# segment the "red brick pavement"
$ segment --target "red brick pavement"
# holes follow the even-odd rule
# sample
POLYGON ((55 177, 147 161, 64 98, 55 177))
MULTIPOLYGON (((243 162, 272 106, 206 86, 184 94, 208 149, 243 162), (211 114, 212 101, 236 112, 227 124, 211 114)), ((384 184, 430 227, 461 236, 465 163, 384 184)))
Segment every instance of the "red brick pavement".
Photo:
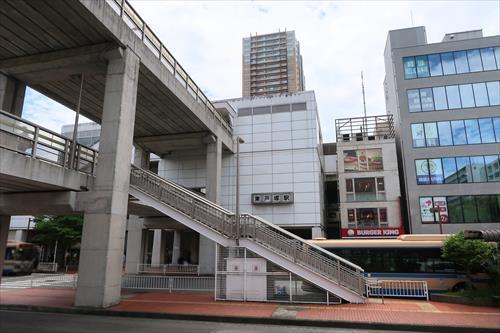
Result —
MULTIPOLYGON (((214 301, 213 294, 202 294, 149 292, 147 293, 124 293, 120 304, 112 307, 111 311, 148 312, 172 314, 187 314, 247 317, 278 318, 285 313, 286 318, 333 321, 368 322, 394 324, 405 324, 443 326, 459 326, 479 328, 495 328, 500 329, 500 308, 470 306, 413 300, 385 300, 385 304, 375 303, 364 304, 320 305, 301 304, 295 305, 254 302, 234 302, 214 301)), ((1 289, 0 294, 0 304, 14 304, 59 307, 69 308, 73 306, 74 290, 58 289, 1 289)))

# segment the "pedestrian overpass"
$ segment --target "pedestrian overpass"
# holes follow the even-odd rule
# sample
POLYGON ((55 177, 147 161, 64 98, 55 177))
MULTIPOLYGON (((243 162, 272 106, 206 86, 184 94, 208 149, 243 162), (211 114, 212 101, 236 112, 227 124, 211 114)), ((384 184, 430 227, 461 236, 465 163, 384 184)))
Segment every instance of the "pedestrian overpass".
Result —
POLYGON ((223 150, 232 154, 234 143, 230 122, 223 110, 217 110, 175 59, 128 3, 121 0, 96 1, 78 0, 41 2, 25 0, 0 2, 0 37, 7 42, 0 45, 0 119, 0 254, 2 258, 10 214, 62 214, 70 212, 84 212, 84 221, 78 287, 75 302, 78 306, 105 307, 119 302, 123 248, 127 215, 144 209, 168 216, 223 246, 242 246, 312 283, 348 301, 356 303, 364 302, 365 280, 361 268, 308 243, 278 227, 257 217, 246 214, 241 215, 238 229, 235 214, 216 204, 220 187, 221 158, 223 150), (20 118, 26 84, 101 124, 101 137, 99 151, 79 145, 53 132, 20 118), (207 200, 180 186, 145 170, 149 152, 159 154, 178 149, 186 149, 186 145, 207 147, 207 200), (135 149, 134 164, 130 165, 134 145, 135 149))

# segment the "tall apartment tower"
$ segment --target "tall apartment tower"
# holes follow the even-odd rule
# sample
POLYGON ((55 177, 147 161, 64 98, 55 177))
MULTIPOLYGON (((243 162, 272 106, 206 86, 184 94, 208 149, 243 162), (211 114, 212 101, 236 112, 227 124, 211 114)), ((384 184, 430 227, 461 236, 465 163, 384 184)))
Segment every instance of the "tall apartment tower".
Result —
POLYGON ((402 188, 405 197, 408 226, 411 233, 451 233, 466 229, 497 229, 500 221, 500 167, 499 163, 500 141, 500 35, 483 37, 482 31, 478 30, 446 34, 440 43, 428 43, 424 26, 414 28, 389 31, 385 49, 385 88, 387 112, 394 116, 402 188))
POLYGON ((242 85, 243 97, 257 96, 299 92, 305 90, 305 84, 303 70, 302 59, 299 42, 296 40, 294 31, 280 32, 243 38, 242 79, 242 85))

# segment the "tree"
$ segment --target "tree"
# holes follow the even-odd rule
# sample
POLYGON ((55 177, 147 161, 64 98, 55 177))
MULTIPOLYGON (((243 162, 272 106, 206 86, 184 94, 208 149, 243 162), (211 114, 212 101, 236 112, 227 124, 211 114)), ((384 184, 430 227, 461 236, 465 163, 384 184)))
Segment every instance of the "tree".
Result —
MULTIPOLYGON (((70 249, 81 241, 83 222, 83 216, 39 216, 35 218, 35 229, 34 227, 35 234, 32 239, 33 242, 41 244, 47 247, 54 247, 57 240, 58 252, 66 253, 64 252, 70 249)), ((62 260, 63 256, 59 256, 62 260)))
POLYGON ((453 261, 462 266, 465 271, 467 278, 466 287, 470 290, 472 286, 470 282, 471 280, 471 274, 474 272, 487 272, 487 265, 496 261, 497 251, 494 245, 480 240, 475 240, 465 239, 462 230, 460 232, 446 239, 443 246, 443 257, 453 261))

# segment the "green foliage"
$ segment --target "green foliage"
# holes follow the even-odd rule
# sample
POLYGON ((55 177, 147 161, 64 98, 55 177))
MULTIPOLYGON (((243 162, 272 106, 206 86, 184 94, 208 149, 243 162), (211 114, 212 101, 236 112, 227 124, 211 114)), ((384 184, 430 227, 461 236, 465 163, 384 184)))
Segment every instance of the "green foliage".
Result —
POLYGON ((39 216, 35 218, 35 234, 32 240, 33 242, 49 246, 53 246, 57 240, 59 246, 64 249, 70 248, 81 240, 83 221, 83 216, 39 216))

